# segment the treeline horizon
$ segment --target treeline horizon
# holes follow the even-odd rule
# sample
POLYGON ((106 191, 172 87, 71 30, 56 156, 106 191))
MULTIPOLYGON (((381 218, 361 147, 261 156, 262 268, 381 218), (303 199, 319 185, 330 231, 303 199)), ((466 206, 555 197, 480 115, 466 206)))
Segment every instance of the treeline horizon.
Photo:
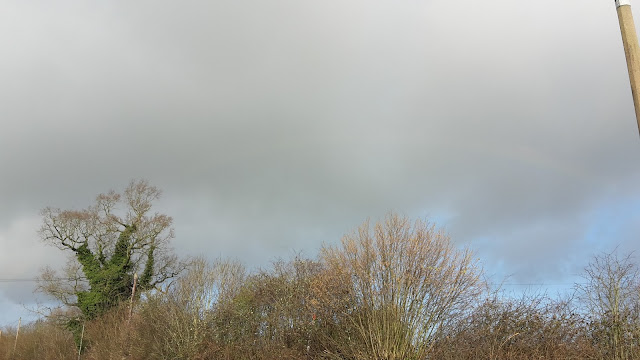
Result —
MULTIPOLYGON (((425 223, 411 225, 406 218, 391 215, 382 223, 375 224, 373 234, 367 234, 369 223, 343 239, 342 247, 323 248, 317 260, 297 255, 290 259, 274 261, 272 267, 249 273, 239 261, 222 259, 211 262, 201 259, 192 260, 187 270, 161 291, 151 291, 136 299, 132 309, 129 302, 123 301, 98 317, 84 322, 81 359, 457 359, 640 359, 640 339, 639 298, 628 288, 616 288, 616 280, 631 281, 639 286, 637 268, 630 258, 613 253, 596 255, 583 275, 586 282, 565 297, 552 298, 540 293, 515 298, 482 283, 482 272, 468 252, 452 247, 447 237, 425 223), (443 267, 429 276, 438 276, 439 284, 431 284, 413 273, 421 267, 407 254, 443 267), (592 303, 589 299, 608 294, 615 296, 592 303), (415 295, 424 295, 425 302, 414 306, 415 295), (398 268, 384 262, 397 260, 398 268), (411 246, 426 246, 423 252, 411 246)), ((16 328, 4 328, 0 340, 0 359, 78 359, 80 344, 65 324, 66 319, 79 315, 76 309, 61 308, 47 316, 23 325, 16 341, 16 328)))
POLYGON ((470 359, 640 359, 640 268, 632 254, 608 253, 594 254, 572 292, 552 298, 541 292, 514 297, 490 286, 478 258, 470 248, 456 248, 447 233, 426 220, 414 220, 391 213, 376 223, 365 222, 335 245, 324 245, 313 259, 299 254, 275 261, 268 268, 250 271, 237 260, 178 259, 167 246, 173 235, 170 217, 150 211, 161 192, 144 181, 134 181, 121 193, 111 192, 97 196, 95 204, 81 211, 44 208, 40 233, 42 240, 72 255, 65 269, 45 269, 40 277, 37 290, 57 300, 60 306, 49 310, 40 319, 18 328, 4 328, 0 337, 0 360, 37 359, 135 359, 229 359, 269 360, 274 359, 391 360, 470 359))

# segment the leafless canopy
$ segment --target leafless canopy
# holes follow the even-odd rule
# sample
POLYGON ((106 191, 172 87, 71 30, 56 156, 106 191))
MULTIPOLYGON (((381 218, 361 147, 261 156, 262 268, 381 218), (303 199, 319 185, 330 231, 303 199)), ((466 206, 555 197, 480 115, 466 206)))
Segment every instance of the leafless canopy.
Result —
POLYGON ((97 196, 93 205, 81 210, 63 210, 58 208, 48 207, 42 210, 42 224, 39 233, 43 241, 62 250, 71 252, 74 256, 70 256, 69 262, 61 274, 47 267, 40 277, 39 290, 55 298, 66 305, 75 305, 75 294, 85 289, 88 285, 81 266, 76 255, 81 248, 87 247, 103 265, 113 255, 118 238, 127 227, 134 228, 126 251, 131 271, 141 273, 151 253, 154 258, 153 275, 149 282, 149 288, 155 287, 178 274, 182 267, 170 247, 170 240, 175 236, 171 227, 172 218, 164 214, 152 213, 152 204, 161 196, 161 191, 144 180, 132 181, 122 193, 111 191, 97 196))
POLYGON ((590 319, 595 342, 603 349, 606 356, 615 359, 625 359, 640 352, 640 269, 632 254, 622 257, 616 250, 610 253, 605 253, 595 256, 585 269, 583 277, 586 283, 576 285, 577 293, 587 315, 590 319))
POLYGON ((324 248, 322 257, 329 268, 351 286, 351 296, 355 303, 354 309, 348 314, 363 343, 363 354, 353 354, 357 357, 388 359, 422 358, 428 351, 434 335, 439 329, 469 309, 475 298, 483 289, 481 271, 470 250, 456 250, 446 234, 424 221, 418 221, 413 224, 406 218, 391 214, 382 222, 376 223, 372 228, 367 221, 354 233, 343 238, 341 248, 324 248))

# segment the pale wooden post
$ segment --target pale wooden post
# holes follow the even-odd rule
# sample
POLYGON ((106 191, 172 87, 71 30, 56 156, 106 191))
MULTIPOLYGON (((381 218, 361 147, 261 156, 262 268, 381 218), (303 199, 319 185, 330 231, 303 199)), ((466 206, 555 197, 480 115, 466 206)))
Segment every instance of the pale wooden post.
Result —
POLYGON ((129 315, 129 320, 128 318, 129 322, 132 316, 133 303, 135 294, 138 277, 137 273, 135 273, 134 276, 134 280, 130 302, 129 315))
POLYGON ((630 0, 615 0, 626 59, 635 111, 639 131, 640 133, 640 100, 639 96, 640 86, 640 48, 638 44, 638 39, 632 14, 630 0))
POLYGON ((82 329, 80 342, 78 350, 78 360, 80 360, 81 356, 82 347, 83 343, 83 338, 85 329, 85 325, 83 322, 83 326, 82 329))
POLYGON ((20 316, 16 333, 16 337, 15 339, 13 352, 15 353, 17 346, 18 338, 20 330, 21 324, 21 318, 20 316))

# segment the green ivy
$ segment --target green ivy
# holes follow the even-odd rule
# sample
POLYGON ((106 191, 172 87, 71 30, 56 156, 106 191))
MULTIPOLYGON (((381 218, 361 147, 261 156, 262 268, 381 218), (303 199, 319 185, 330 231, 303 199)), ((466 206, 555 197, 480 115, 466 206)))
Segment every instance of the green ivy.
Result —
MULTIPOLYGON (((89 290, 78 292, 77 297, 78 306, 86 319, 94 319, 130 297, 132 292, 133 280, 133 266, 132 262, 133 248, 132 237, 136 231, 136 225, 126 225, 120 234, 114 248, 113 254, 108 260, 102 252, 94 254, 86 243, 79 247, 76 251, 76 256, 89 283, 89 290)), ((155 246, 151 246, 147 253, 147 259, 140 283, 142 289, 149 287, 153 276, 155 246)))

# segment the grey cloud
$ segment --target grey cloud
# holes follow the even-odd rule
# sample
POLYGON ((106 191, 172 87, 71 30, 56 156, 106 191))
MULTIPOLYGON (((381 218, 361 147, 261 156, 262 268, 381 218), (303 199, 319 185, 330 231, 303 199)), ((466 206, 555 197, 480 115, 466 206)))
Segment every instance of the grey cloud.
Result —
MULTIPOLYGON (((579 1, 552 2, 474 1, 389 2, 365 0, 316 2, 236 0, 232 1, 157 1, 84 3, 9 1, 0 18, 0 42, 7 44, 1 63, 0 146, 0 234, 19 218, 34 217, 42 206, 85 207, 98 192, 123 186, 132 178, 146 178, 166 191, 159 208, 175 217, 176 247, 181 254, 231 255, 256 265, 299 248, 312 256, 323 241, 333 242, 368 217, 379 217, 389 210, 441 218, 457 242, 478 247, 485 261, 525 280, 542 276, 559 277, 578 261, 594 210, 624 200, 638 202, 640 149, 614 5, 579 1)), ((0 265, 0 273, 10 266, 10 260, 0 265)))

